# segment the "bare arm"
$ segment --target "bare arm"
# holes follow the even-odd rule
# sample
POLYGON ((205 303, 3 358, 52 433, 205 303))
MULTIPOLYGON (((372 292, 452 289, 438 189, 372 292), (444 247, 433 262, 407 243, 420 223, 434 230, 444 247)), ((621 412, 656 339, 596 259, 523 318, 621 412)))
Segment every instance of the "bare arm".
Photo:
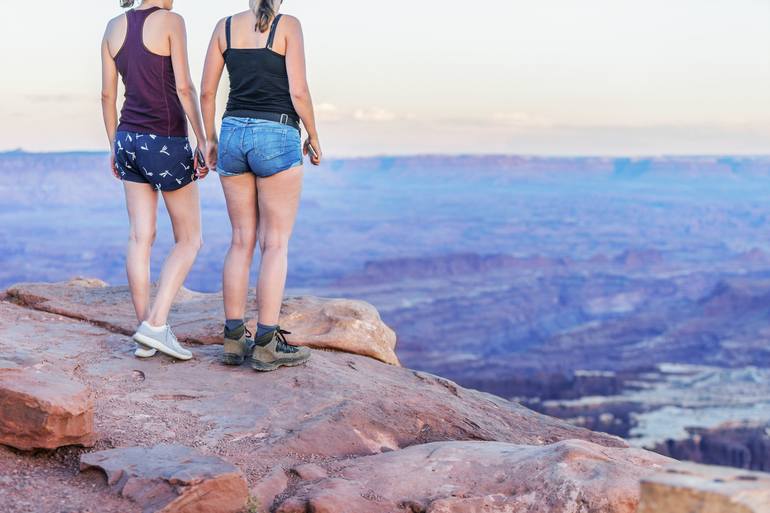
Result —
MULTIPOLYGON (((170 43, 172 63, 174 71, 178 97, 191 124, 196 140, 196 149, 205 139, 197 94, 191 77, 187 49, 187 39, 185 22, 181 16, 171 13, 171 20, 170 43)), ((205 176, 205 172, 200 174, 205 176)))
POLYGON ((207 164, 212 168, 216 167, 217 160, 218 140, 215 121, 216 113, 216 100, 217 92, 225 64, 221 42, 221 34, 226 20, 221 20, 217 25, 212 36, 205 61, 201 89, 201 105, 206 138, 206 150, 205 155, 207 164))
MULTIPOLYGON (((115 139, 117 127, 117 109, 118 73, 116 65, 110 51, 107 36, 112 25, 108 25, 101 46, 102 68, 102 84, 101 99, 104 123, 108 138, 111 154, 115 139)), ((114 163, 114 155, 111 156, 111 165, 113 174, 118 177, 117 170, 114 163)))
POLYGON ((322 154, 318 136, 312 100, 307 80, 303 30, 297 18, 287 17, 287 36, 286 63, 292 102, 308 133, 308 137, 303 150, 307 154, 309 145, 315 150, 316 155, 311 155, 311 162, 315 165, 320 164, 322 154))

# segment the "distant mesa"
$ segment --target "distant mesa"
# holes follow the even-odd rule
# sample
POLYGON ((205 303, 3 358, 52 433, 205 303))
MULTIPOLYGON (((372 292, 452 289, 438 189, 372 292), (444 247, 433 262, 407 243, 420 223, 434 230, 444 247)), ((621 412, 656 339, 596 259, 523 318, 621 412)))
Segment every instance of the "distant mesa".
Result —
POLYGON ((637 268, 655 266, 664 263, 664 257, 662 253, 655 249, 630 249, 617 256, 613 259, 615 263, 630 268, 637 268))
POLYGON ((678 459, 691 461, 699 463, 727 465, 738 468, 757 471, 770 472, 770 422, 764 423, 749 422, 745 423, 728 423, 712 429, 692 428, 688 430, 690 437, 683 440, 669 440, 655 447, 656 452, 678 459))
POLYGON ((348 275, 339 280, 337 284, 344 286, 372 284, 413 279, 445 278, 451 276, 474 275, 506 270, 513 271, 536 271, 553 272, 586 264, 593 265, 617 265, 630 269, 639 269, 653 267, 663 264, 665 260, 663 253, 656 249, 640 249, 627 250, 612 258, 599 254, 583 261, 560 257, 556 258, 539 255, 523 256, 500 254, 485 255, 474 253, 459 253, 431 256, 386 259, 365 262, 363 270, 348 275))
POLYGON ((508 269, 531 270, 542 270, 563 268, 569 265, 569 260, 565 258, 551 258, 537 255, 528 257, 521 257, 510 255, 484 255, 473 253, 458 253, 456 254, 379 260, 366 262, 361 272, 351 274, 339 281, 339 285, 347 285, 370 284, 393 280, 443 278, 450 276, 485 273, 508 269))

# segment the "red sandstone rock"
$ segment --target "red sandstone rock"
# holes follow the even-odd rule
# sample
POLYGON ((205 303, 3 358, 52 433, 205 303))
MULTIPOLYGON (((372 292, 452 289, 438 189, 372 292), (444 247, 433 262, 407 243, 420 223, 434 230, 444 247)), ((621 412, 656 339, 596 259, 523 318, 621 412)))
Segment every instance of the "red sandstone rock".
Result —
POLYGON ((88 446, 93 444, 93 418, 94 406, 87 388, 52 369, 48 370, 37 370, 29 369, 0 369, 0 443, 23 450, 40 449, 53 449, 69 445, 81 445, 88 446))
POLYGON ((404 510, 431 513, 511 512, 524 513, 635 513, 638 500, 640 479, 653 473, 672 460, 642 450, 609 448, 574 440, 539 447, 490 442, 443 442, 420 445, 383 454, 356 459, 335 470, 336 477, 301 484, 293 496, 278 507, 276 513, 387 513, 404 510))
POLYGON ((258 512, 269 511, 277 496, 283 493, 289 484, 288 476, 283 468, 277 467, 264 477, 254 486, 250 490, 252 501, 256 504, 258 512))
POLYGON ((311 463, 307 463, 309 464, 300 465, 291 469, 301 480, 306 481, 310 481, 319 479, 327 477, 327 472, 322 468, 318 465, 311 463))
POLYGON ((187 447, 176 445, 158 445, 151 448, 134 447, 104 451, 81 455, 81 470, 96 468, 103 470, 112 489, 137 503, 145 513, 237 513, 243 509, 248 499, 248 489, 244 477, 236 467, 215 456, 202 455, 187 447))
MULTIPOLYGON (((390 364, 400 365, 395 353, 396 334, 383 323, 375 308, 363 301, 301 297, 288 299, 282 307, 282 327, 291 331, 290 342, 315 348, 337 350, 371 357, 390 364)), ((99 280, 78 278, 69 282, 53 284, 19 284, 8 289, 7 294, 17 304, 77 319, 86 320, 111 331, 132 335, 136 328, 135 316, 127 287, 109 287, 99 280)), ((222 340, 223 307, 221 294, 204 294, 182 289, 177 297, 170 318, 176 334, 182 342, 204 344, 220 344, 222 340)), ((247 315, 256 320, 257 313, 253 306, 247 315)), ((253 296, 248 305, 256 305, 253 296)))
MULTIPOLYGON (((265 374, 256 373, 246 366, 231 369, 218 363, 219 348, 210 346, 194 347, 195 360, 182 363, 159 357, 143 360, 133 358, 133 346, 122 332, 113 333, 92 325, 34 309, 0 302, 0 367, 57 368, 95 391, 95 422, 101 445, 116 447, 149 446, 165 443, 186 444, 230 462, 243 471, 255 499, 265 511, 279 504, 286 509, 294 498, 298 508, 306 508, 309 500, 333 506, 336 495, 347 501, 364 483, 390 500, 398 496, 385 496, 387 480, 405 476, 419 485, 414 491, 414 501, 432 498, 431 507, 462 508, 510 503, 522 498, 511 490, 500 496, 494 492, 495 474, 480 472, 475 486, 482 492, 462 498, 441 495, 443 488, 426 475, 404 473, 385 458, 378 483, 365 477, 368 456, 391 458, 431 442, 483 440, 502 444, 472 444, 476 453, 490 461, 503 461, 513 478, 527 479, 506 457, 507 446, 523 446, 534 454, 549 454, 556 442, 580 438, 606 447, 612 461, 598 468, 615 473, 622 489, 625 477, 645 466, 617 437, 591 432, 539 414, 498 397, 463 388, 444 378, 381 363, 371 358, 337 352, 317 351, 306 365, 265 374), (296 486, 300 474, 311 480, 296 486), (318 487, 313 483, 329 485, 323 495, 318 487)), ((541 482, 558 490, 559 466, 541 468, 541 482)), ((575 478, 572 508, 579 507, 582 488, 592 489, 593 483, 575 478)), ((51 501, 45 479, 31 483, 29 490, 51 501)), ((380 511, 378 499, 360 513, 380 511)), ((466 475, 460 475, 458 485, 467 486, 466 475)), ((532 466, 522 466, 523 472, 535 472, 532 466)), ((74 489, 81 478, 70 477, 74 489)), ((98 316, 111 315, 106 306, 98 316)), ((7 463, 0 452, 0 469, 7 463)), ((37 292, 48 294, 42 285, 37 292)), ((88 308, 81 312, 88 319, 88 308)))
POLYGON ((311 297, 300 297, 287 299, 283 305, 281 315, 282 327, 292 332, 291 342, 316 348, 339 350, 371 357, 390 364, 400 365, 394 351, 396 344, 396 333, 382 322, 376 309, 371 305, 362 301, 339 299, 334 300, 311 297))

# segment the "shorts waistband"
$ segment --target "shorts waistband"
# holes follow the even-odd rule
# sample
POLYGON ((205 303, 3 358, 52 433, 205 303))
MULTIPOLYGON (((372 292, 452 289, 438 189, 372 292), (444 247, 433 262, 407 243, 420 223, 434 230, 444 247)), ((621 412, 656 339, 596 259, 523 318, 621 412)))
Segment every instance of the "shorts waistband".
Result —
POLYGON ((276 122, 290 126, 300 131, 300 121, 295 115, 269 112, 265 112, 245 110, 235 110, 233 111, 226 111, 223 118, 233 117, 257 119, 276 122))

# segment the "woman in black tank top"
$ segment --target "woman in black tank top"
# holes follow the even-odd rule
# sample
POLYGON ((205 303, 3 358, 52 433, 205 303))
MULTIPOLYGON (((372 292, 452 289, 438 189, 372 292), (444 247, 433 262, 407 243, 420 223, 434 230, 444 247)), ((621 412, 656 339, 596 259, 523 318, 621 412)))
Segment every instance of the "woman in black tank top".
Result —
POLYGON ((250 0, 250 10, 222 19, 215 28, 206 59, 202 86, 201 103, 207 139, 206 159, 208 166, 219 173, 226 200, 232 228, 232 242, 226 258, 223 276, 223 290, 225 309, 224 350, 223 363, 239 366, 247 357, 255 370, 264 371, 302 363, 310 357, 309 349, 289 344, 278 324, 288 266, 288 245, 299 203, 303 172, 303 155, 309 155, 312 164, 319 165, 322 157, 306 75, 303 35, 300 23, 296 18, 278 13, 282 0, 250 0), (255 341, 244 326, 250 271, 257 240, 262 254, 257 291, 259 317, 255 341), (225 66, 230 76, 230 94, 222 123, 220 143, 215 124, 217 89, 225 66), (300 122, 309 136, 302 146, 300 122))

